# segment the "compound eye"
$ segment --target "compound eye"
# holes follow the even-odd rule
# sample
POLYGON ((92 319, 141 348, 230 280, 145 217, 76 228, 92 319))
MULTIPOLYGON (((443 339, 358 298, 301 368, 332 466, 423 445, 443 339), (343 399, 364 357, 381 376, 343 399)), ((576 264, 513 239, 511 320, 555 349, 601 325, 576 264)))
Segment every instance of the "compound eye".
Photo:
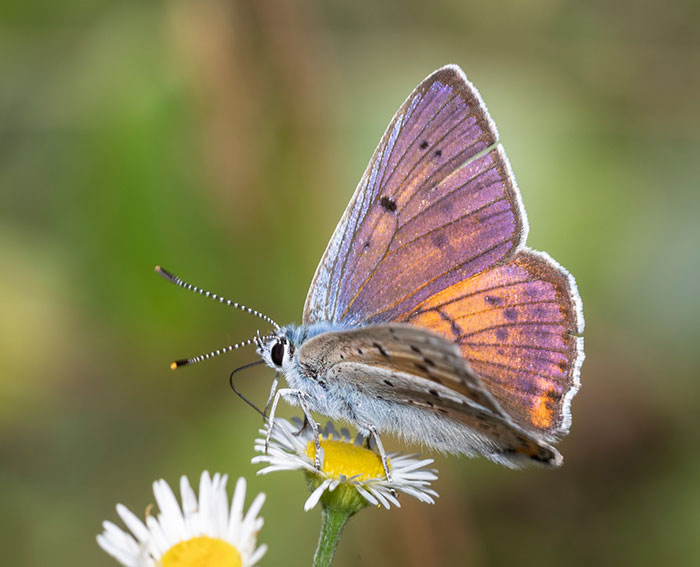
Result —
POLYGON ((271 359, 273 363, 277 366, 281 366, 283 361, 284 353, 284 346, 281 342, 277 342, 271 349, 271 359))

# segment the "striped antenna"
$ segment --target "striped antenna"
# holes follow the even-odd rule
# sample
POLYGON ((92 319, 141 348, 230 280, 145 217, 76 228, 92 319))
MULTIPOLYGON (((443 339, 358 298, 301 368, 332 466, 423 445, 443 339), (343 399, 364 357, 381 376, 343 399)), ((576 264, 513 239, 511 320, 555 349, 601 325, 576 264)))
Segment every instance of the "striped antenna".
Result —
POLYGON ((255 343, 259 335, 259 333, 254 337, 242 342, 224 347, 208 353, 190 358, 175 361, 170 364, 170 368, 174 370, 182 366, 194 364, 220 355, 249 345, 255 343))
MULTIPOLYGON (((246 312, 259 318, 272 325, 276 330, 280 329, 279 325, 269 317, 259 312, 244 305, 237 303, 188 283, 159 266, 155 266, 155 271, 173 284, 225 304, 236 309, 246 312)), ((239 343, 239 345, 232 345, 227 349, 231 350, 240 346, 245 346, 252 343, 253 339, 251 339, 245 343, 239 343)), ((216 351, 205 356, 196 358, 200 359, 218 355, 222 352, 229 352, 224 349, 220 352, 216 351)))

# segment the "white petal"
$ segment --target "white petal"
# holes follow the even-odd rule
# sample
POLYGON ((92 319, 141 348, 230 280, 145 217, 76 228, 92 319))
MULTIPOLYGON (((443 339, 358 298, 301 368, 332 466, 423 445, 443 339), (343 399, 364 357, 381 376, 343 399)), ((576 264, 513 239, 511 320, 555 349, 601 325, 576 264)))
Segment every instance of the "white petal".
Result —
POLYGON ((232 499, 231 506, 230 515, 226 533, 226 540, 238 544, 241 536, 241 527, 246 490, 246 480, 241 476, 237 481, 232 499))
POLYGON ((427 494, 423 491, 417 490, 410 487, 405 487, 401 489, 403 492, 412 496, 423 502, 434 504, 434 500, 427 494))
POLYGON ((245 565, 245 567, 250 567, 254 565, 264 556, 268 549, 267 545, 263 544, 258 547, 248 560, 245 565))
POLYGON ((125 532, 114 524, 110 522, 104 522, 103 525, 105 531, 103 535, 107 538, 112 545, 118 548, 131 552, 138 552, 138 545, 133 537, 125 532))
POLYGON ((116 508, 118 514, 124 522, 125 524, 138 540, 142 542, 148 541, 150 534, 143 522, 125 506, 119 503, 116 508))
POLYGON ((172 545, 185 538, 184 519, 178 502, 168 483, 165 480, 155 481, 153 487, 154 495, 160 512, 161 526, 163 533, 170 545, 172 545))
POLYGON ((98 545, 106 552, 113 557, 123 565, 127 567, 138 567, 136 562, 137 558, 125 549, 116 544, 109 538, 102 535, 98 535, 97 538, 98 545))
POLYGON ((224 474, 221 477, 216 494, 215 507, 216 535, 221 538, 225 538, 228 529, 229 519, 228 498, 226 488, 228 477, 229 476, 224 474))
POLYGON ((360 494, 371 504, 375 506, 379 504, 378 500, 364 488, 360 485, 359 484, 355 485, 355 487, 360 494))
POLYGON ((318 502, 326 489, 330 483, 330 479, 326 479, 313 491, 306 501, 304 505, 304 510, 308 511, 315 507, 318 502))
POLYGON ((390 504, 381 492, 377 490, 370 486, 368 486, 368 491, 374 496, 375 496, 382 506, 386 509, 390 509, 390 504))
POLYGON ((153 553, 158 557, 162 556, 171 546, 167 539, 164 535, 159 523, 154 517, 150 516, 146 518, 146 524, 150 531, 152 536, 149 545, 153 553))
POLYGON ((241 520, 242 518, 244 504, 246 492, 246 481, 244 477, 240 477, 237 481, 232 498, 230 517, 230 523, 241 520))
POLYGON ((430 464, 435 461, 432 459, 423 459, 425 460, 418 461, 401 467, 401 472, 404 473, 412 471, 416 469, 421 468, 430 464))
POLYGON ((396 497, 392 495, 391 490, 387 488, 388 489, 377 489, 377 492, 381 492, 382 496, 388 500, 391 503, 400 508, 401 506, 400 502, 398 501, 396 497))
POLYGON ((197 498, 186 475, 180 477, 180 491, 182 502, 182 509, 186 524, 188 519, 198 508, 197 498))
POLYGON ((251 504, 244 518, 243 523, 244 524, 252 523, 257 516, 261 509, 266 497, 264 493, 259 493, 256 497, 251 504))
POLYGON ((204 471, 201 476, 200 480, 199 495, 199 512, 200 528, 203 534, 210 533, 211 529, 211 503, 212 481, 208 471, 204 471))

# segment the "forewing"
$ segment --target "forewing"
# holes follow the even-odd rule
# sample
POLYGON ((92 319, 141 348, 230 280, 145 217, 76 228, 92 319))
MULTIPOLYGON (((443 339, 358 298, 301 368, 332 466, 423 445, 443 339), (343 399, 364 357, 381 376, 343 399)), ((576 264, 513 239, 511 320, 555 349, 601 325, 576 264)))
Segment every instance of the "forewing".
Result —
MULTIPOLYGON (((415 389, 427 393, 435 383, 462 395, 482 407, 494 413, 507 416, 463 358, 457 345, 430 331, 409 325, 391 324, 369 326, 340 331, 323 333, 303 343, 299 352, 299 360, 303 370, 310 375, 325 375, 331 367, 341 363, 358 363, 387 371, 408 374, 415 378, 415 389)), ((389 380, 384 386, 393 387, 389 380)))
POLYGON ((573 277, 546 254, 523 249, 508 263, 453 285, 422 303, 406 318, 406 322, 430 329, 459 345, 462 353, 487 388, 516 423, 549 439, 568 433, 571 422, 570 404, 580 385, 579 372, 584 357, 582 332, 584 325, 581 303, 573 277))
POLYGON ((326 321, 352 323, 395 321, 432 295, 505 259, 526 239, 526 222, 518 191, 503 149, 497 144, 497 132, 477 91, 457 66, 447 66, 435 72, 422 82, 403 104, 391 122, 372 158, 319 264, 308 294, 303 315, 304 322, 326 321))

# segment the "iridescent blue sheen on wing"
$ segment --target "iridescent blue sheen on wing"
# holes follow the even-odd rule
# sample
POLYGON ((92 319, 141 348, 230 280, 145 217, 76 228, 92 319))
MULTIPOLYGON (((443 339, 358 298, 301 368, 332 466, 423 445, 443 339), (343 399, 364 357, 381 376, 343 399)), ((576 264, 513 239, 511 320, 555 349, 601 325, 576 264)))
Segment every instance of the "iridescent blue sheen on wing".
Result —
POLYGON ((526 221, 516 186, 502 148, 496 145, 497 132, 478 93, 457 66, 447 66, 435 72, 422 82, 403 104, 390 124, 371 160, 324 254, 309 291, 304 312, 304 322, 327 321, 353 324, 395 320, 410 312, 426 298, 509 257, 525 241, 526 221))

